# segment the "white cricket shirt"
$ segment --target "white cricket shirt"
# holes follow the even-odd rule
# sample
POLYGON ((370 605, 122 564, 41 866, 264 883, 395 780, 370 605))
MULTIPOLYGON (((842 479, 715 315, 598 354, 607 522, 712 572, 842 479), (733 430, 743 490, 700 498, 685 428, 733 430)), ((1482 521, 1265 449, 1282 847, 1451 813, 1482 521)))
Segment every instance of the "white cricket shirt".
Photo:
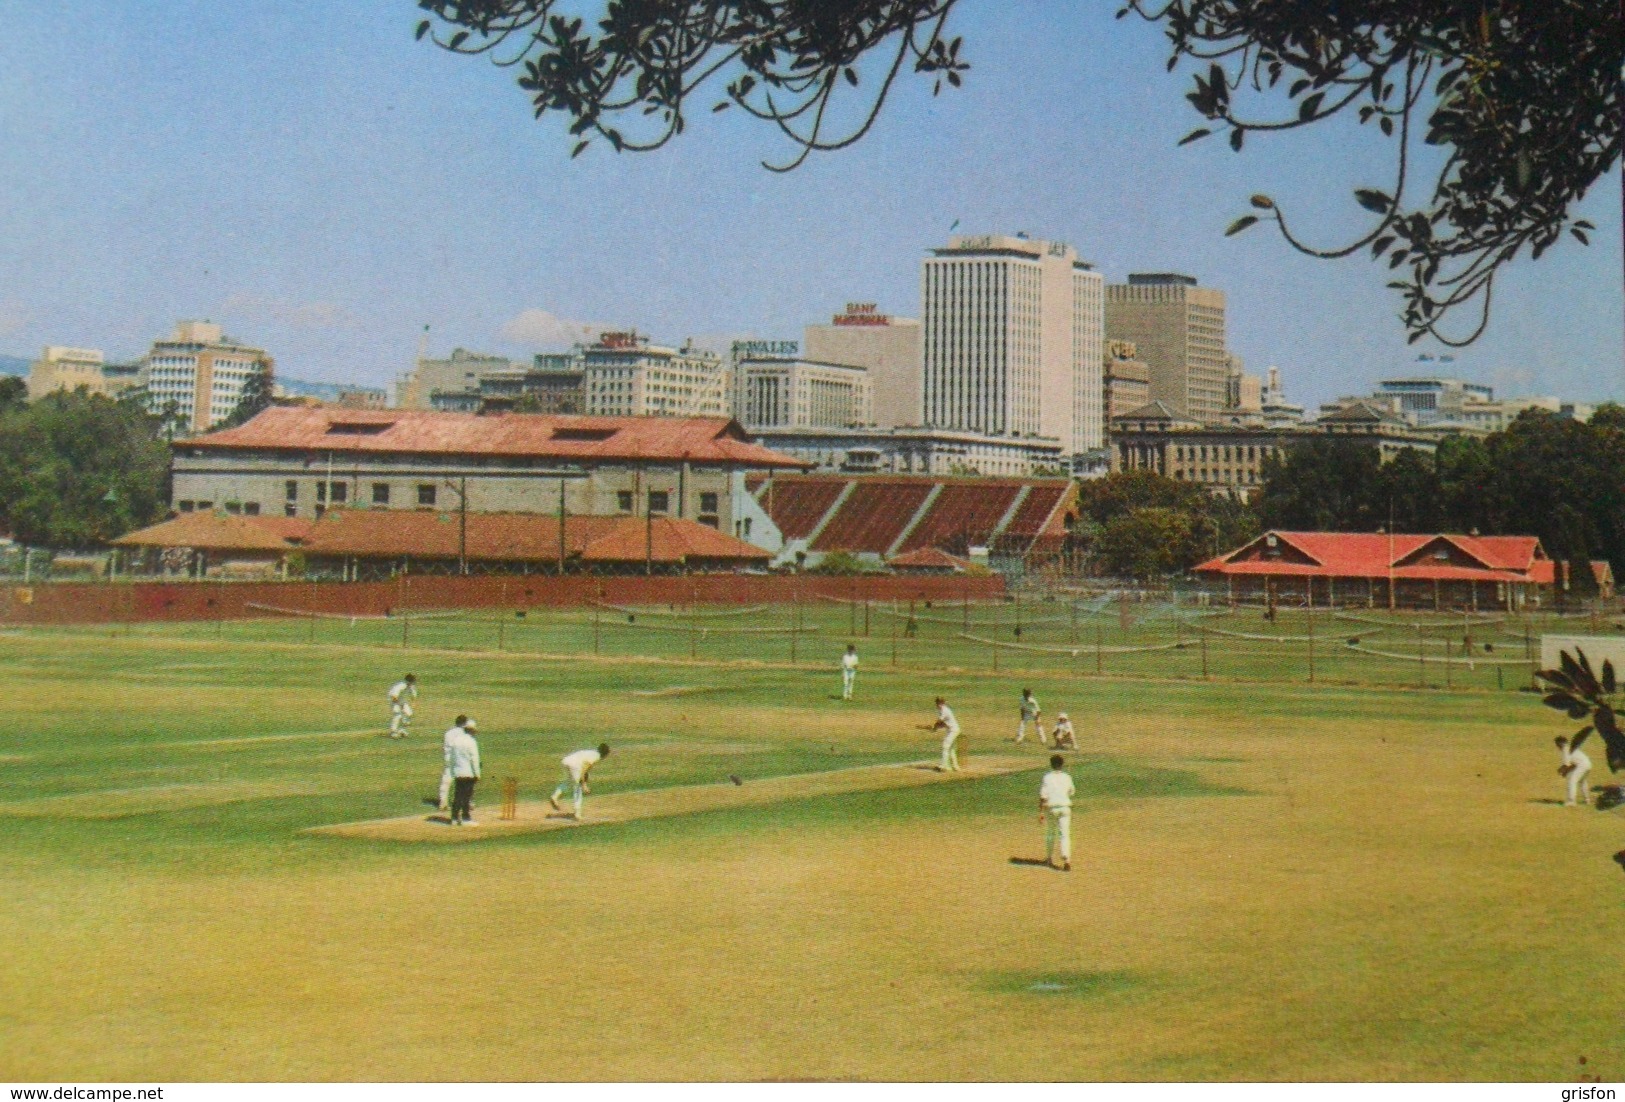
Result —
POLYGON ((1053 770, 1045 774, 1041 784, 1040 797, 1047 809, 1070 808, 1075 791, 1075 785, 1069 774, 1062 770, 1053 770))

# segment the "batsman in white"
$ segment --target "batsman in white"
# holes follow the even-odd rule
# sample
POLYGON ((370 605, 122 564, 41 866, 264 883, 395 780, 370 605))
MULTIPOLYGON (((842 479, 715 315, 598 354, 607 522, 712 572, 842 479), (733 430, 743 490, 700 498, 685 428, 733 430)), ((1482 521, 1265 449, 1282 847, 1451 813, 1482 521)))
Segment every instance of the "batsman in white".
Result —
POLYGON ((1590 805, 1590 795, 1588 778, 1591 767, 1590 759, 1583 751, 1578 749, 1578 739, 1572 747, 1566 736, 1558 736, 1554 741, 1562 757, 1558 773, 1566 779, 1566 806, 1590 805))
POLYGON ((1059 868, 1063 871, 1070 871, 1071 842, 1070 829, 1070 810, 1075 791, 1074 782, 1064 768, 1064 758, 1056 753, 1050 757, 1050 771, 1046 773, 1041 783, 1039 798, 1040 819, 1045 826, 1046 862, 1053 866, 1058 843, 1061 861, 1059 868))
POLYGON ((938 768, 938 772, 961 771, 957 751, 957 745, 960 735, 960 727, 954 714, 943 697, 936 697, 935 702, 938 714, 937 721, 928 729, 944 731, 941 754, 941 762, 938 768))
POLYGON ((562 760, 564 774, 551 796, 549 802, 555 811, 561 810, 559 798, 568 787, 573 790, 573 817, 579 821, 582 816, 583 796, 590 792, 588 777, 593 767, 610 754, 610 746, 603 742, 596 750, 588 749, 579 750, 565 756, 562 760))
POLYGON ((855 645, 849 644, 841 660, 842 684, 842 700, 852 700, 856 674, 859 663, 859 659, 855 645))
POLYGON ((409 673, 387 691, 391 718, 387 737, 396 738, 405 737, 408 732, 414 712, 413 701, 417 699, 418 692, 415 675, 409 673))
POLYGON ((458 715, 453 726, 443 734, 443 766, 438 795, 438 810, 445 811, 449 806, 448 801, 453 785, 453 746, 456 736, 460 735, 468 721, 467 715, 458 715))
POLYGON ((1040 744, 1047 744, 1045 731, 1041 719, 1042 709, 1030 689, 1023 689, 1020 707, 1020 722, 1017 736, 1014 741, 1018 743, 1024 742, 1029 722, 1035 727, 1040 744))

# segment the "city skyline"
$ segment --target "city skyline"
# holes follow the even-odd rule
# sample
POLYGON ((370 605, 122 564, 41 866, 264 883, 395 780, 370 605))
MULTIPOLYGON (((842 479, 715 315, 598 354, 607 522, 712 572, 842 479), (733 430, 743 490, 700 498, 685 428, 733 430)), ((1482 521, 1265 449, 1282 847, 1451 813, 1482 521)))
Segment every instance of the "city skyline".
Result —
POLYGON ((868 140, 777 177, 757 164, 782 152, 770 133, 697 108, 689 132, 659 154, 617 156, 595 148, 573 162, 560 127, 535 123, 508 73, 412 43, 413 7, 383 0, 355 6, 318 2, 231 14, 201 3, 162 3, 137 14, 108 3, 76 2, 21 14, 0 53, 0 170, 15 201, 0 211, 0 352, 30 359, 46 344, 102 348, 112 360, 138 355, 181 318, 208 318, 273 356, 288 377, 384 386, 411 364, 427 324, 431 355, 459 346, 517 357, 567 344, 591 330, 635 328, 665 342, 794 337, 854 300, 918 319, 920 259, 954 233, 1018 233, 1069 243, 1113 284, 1142 271, 1182 271, 1227 294, 1229 346, 1255 374, 1279 364, 1293 402, 1314 405, 1416 367, 1417 354, 1454 354, 1448 371, 1511 394, 1557 393, 1587 402, 1625 396, 1617 169, 1578 212, 1598 225, 1589 250, 1566 240, 1543 260, 1508 270, 1487 337, 1459 353, 1425 342, 1406 347, 1383 265, 1301 258, 1264 230, 1226 239, 1222 231, 1255 190, 1274 194, 1318 240, 1334 240, 1359 224, 1350 189, 1378 182, 1386 167, 1380 142, 1345 131, 1290 136, 1246 153, 1175 143, 1197 123, 1183 97, 1187 76, 1163 73, 1164 42, 1151 27, 1112 22, 1109 11, 1057 11, 1035 4, 969 6, 952 20, 973 65, 964 88, 933 99, 923 81, 904 82, 868 140))

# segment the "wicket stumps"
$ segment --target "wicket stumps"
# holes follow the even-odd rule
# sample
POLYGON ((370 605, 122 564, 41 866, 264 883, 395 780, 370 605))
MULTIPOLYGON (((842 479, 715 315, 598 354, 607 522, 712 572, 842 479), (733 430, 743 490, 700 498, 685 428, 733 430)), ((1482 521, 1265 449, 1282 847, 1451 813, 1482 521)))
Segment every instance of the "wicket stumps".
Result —
POLYGON ((502 783, 502 804, 499 819, 504 820, 515 820, 517 811, 518 782, 516 778, 510 777, 504 779, 502 783))

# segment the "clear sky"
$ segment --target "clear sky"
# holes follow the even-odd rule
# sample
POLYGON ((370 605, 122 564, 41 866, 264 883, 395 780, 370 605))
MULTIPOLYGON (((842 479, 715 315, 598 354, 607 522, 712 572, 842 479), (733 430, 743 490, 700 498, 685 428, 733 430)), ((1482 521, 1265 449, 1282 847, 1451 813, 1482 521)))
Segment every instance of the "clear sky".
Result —
MULTIPOLYGON (((1406 346, 1386 268, 1360 258, 1326 264, 1296 255, 1263 225, 1233 239, 1222 235, 1256 190, 1274 195, 1314 239, 1336 243, 1362 223, 1351 189, 1388 183, 1386 146, 1352 125, 1250 141, 1240 156, 1215 141, 1176 146, 1200 122, 1184 99, 1190 77, 1167 73, 1160 29, 1111 16, 1115 3, 964 0, 952 23, 973 66, 962 89, 933 98, 925 78, 904 82, 874 133, 850 151, 817 156, 791 175, 768 174, 757 162, 788 151, 767 127, 698 104, 688 133, 657 154, 619 155, 597 147, 572 162, 562 123, 536 122, 511 73, 412 40, 419 13, 411 0, 0 0, 7 35, 0 39, 0 353, 32 357, 44 343, 100 347, 116 358, 136 357, 179 318, 206 317, 274 355, 287 376, 384 384, 410 365, 426 323, 433 354, 459 346, 520 356, 568 337, 572 325, 632 326, 662 342, 733 335, 792 338, 848 301, 875 301, 887 312, 918 316, 920 257, 950 233, 1022 232, 1069 241, 1115 282, 1131 271, 1183 271, 1228 292, 1230 344, 1253 372, 1279 364, 1291 399, 1308 404, 1360 392, 1440 347, 1406 346)), ((1584 400, 1625 397, 1619 171, 1588 196, 1582 214, 1598 225, 1590 249, 1569 240, 1503 278, 1490 333, 1448 368, 1510 394, 1557 393, 1584 400)))

